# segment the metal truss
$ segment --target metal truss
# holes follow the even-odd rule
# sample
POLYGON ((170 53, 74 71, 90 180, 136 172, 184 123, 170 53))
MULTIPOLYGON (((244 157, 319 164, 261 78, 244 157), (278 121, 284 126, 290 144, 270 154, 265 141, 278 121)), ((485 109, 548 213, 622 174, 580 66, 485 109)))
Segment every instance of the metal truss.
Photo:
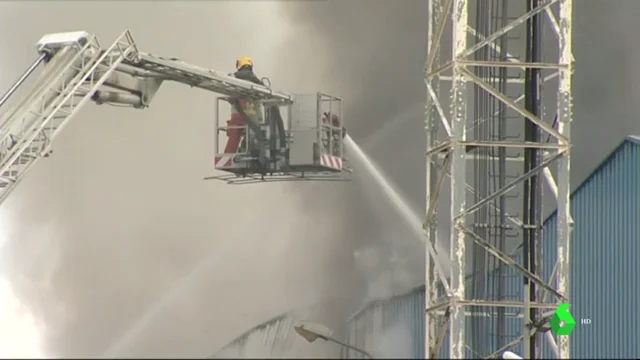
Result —
MULTIPOLYGON (((49 154, 52 141, 75 114, 90 100, 92 95, 105 81, 121 62, 135 53, 135 44, 127 30, 106 50, 102 50, 96 38, 92 36, 84 43, 77 43, 69 45, 75 50, 75 56, 64 58, 62 63, 51 66, 56 67, 40 78, 40 82, 17 108, 9 112, 0 127, 0 203, 7 197, 27 172, 36 162, 49 154), (95 76, 99 71, 101 76, 95 76)), ((7 98, 12 95, 23 79, 18 82, 7 94, 7 98)), ((30 68, 25 75, 29 74, 34 70, 30 68)), ((33 65, 40 64, 42 57, 33 65)))
MULTIPOLYGON (((426 158, 426 214, 424 227, 428 245, 434 243, 438 235, 438 228, 449 227, 449 247, 451 264, 439 264, 431 245, 426 258, 425 354, 431 358, 437 357, 446 332, 448 336, 448 357, 458 359, 468 357, 467 338, 465 334, 465 320, 472 312, 467 310, 479 306, 487 308, 511 307, 518 308, 539 308, 542 315, 532 320, 525 311, 525 325, 521 336, 486 357, 495 357, 537 332, 544 332, 545 325, 558 303, 567 301, 569 294, 569 244, 572 226, 569 209, 570 185, 570 126, 572 119, 571 79, 573 66, 572 45, 572 0, 540 0, 538 6, 516 18, 511 18, 508 24, 494 33, 480 37, 471 26, 468 15, 471 4, 482 0, 428 0, 429 14, 427 56, 425 67, 425 83, 427 90, 425 117, 427 149, 426 158), (468 217, 482 207, 492 206, 492 200, 507 193, 535 174, 546 180, 557 200, 557 257, 551 279, 543 279, 540 274, 530 272, 504 251, 495 247, 476 233, 468 224, 468 217), (485 301, 468 299, 465 293, 467 242, 477 244, 487 252, 531 281, 544 291, 543 301, 533 303, 526 301, 485 301), (472 174, 467 165, 469 147, 539 149, 544 155, 536 167, 514 179, 503 187, 480 200, 469 201, 468 193, 475 191, 466 181, 472 174), (469 129, 481 119, 470 119, 467 108, 472 101, 468 85, 473 85, 501 102, 509 109, 536 124, 550 141, 544 143, 513 140, 482 141, 470 138, 469 129), (537 68, 549 72, 543 79, 557 81, 557 98, 552 106, 557 112, 555 120, 532 114, 520 105, 522 98, 512 99, 474 74, 474 68, 518 68, 522 69, 537 68), (519 61, 511 58, 506 61, 475 61, 471 56, 480 49, 489 47, 495 50, 498 45, 496 41, 537 14, 545 16, 557 43, 556 61, 535 63, 519 61), (450 204, 450 213, 446 224, 436 224, 439 205, 442 199, 450 204), (444 183, 449 183, 448 198, 444 197, 444 183), (473 44, 467 43, 470 36, 479 40, 473 44), (549 168, 556 167, 555 177, 549 168)), ((558 357, 565 359, 570 357, 568 336, 559 337, 557 342, 547 333, 552 348, 558 357)), ((515 226, 522 227, 522 222, 513 217, 506 216, 515 226)), ((545 97, 544 102, 553 100, 545 97)))

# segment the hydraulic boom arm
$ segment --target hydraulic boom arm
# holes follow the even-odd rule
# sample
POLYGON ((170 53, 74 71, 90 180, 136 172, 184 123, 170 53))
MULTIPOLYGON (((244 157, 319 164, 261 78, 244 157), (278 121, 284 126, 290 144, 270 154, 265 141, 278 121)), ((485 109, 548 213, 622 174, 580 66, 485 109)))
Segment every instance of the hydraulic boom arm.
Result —
POLYGON ((293 104, 293 97, 219 72, 192 65, 179 60, 157 57, 147 53, 139 52, 129 32, 125 31, 106 49, 102 48, 94 35, 86 32, 75 32, 45 35, 37 44, 39 58, 0 100, 0 194, 0 203, 4 200, 36 162, 49 154, 52 141, 73 116, 88 102, 126 104, 136 108, 146 108, 161 85, 165 81, 174 81, 229 97, 250 99, 263 104, 279 106, 293 104), (42 62, 47 63, 32 87, 10 110, 4 109, 26 79, 42 62))
POLYGON ((291 103, 293 96, 283 93, 276 92, 264 86, 257 85, 253 83, 237 79, 228 75, 212 70, 202 68, 174 59, 166 59, 154 56, 146 53, 138 52, 135 60, 131 61, 124 60, 124 63, 132 66, 138 69, 145 70, 154 75, 164 79, 179 82, 188 85, 231 97, 246 98, 257 100, 269 100, 278 101, 284 103, 291 103))

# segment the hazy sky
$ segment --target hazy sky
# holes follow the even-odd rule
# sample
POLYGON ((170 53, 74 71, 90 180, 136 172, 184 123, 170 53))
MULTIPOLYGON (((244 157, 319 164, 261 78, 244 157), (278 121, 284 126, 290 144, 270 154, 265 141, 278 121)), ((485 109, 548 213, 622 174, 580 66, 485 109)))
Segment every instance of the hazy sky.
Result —
MULTIPOLYGON (((286 250, 296 238, 289 234, 298 211, 292 195, 285 185, 233 187, 201 179, 211 174, 213 119, 212 94, 173 84, 165 84, 149 110, 139 111, 109 107, 89 107, 61 134, 51 161, 42 162, 2 208, 7 239, 2 256, 2 268, 20 296, 43 326, 44 342, 47 354, 66 356, 97 356, 116 344, 144 311, 198 264, 205 261, 189 285, 149 327, 141 329, 133 344, 120 342, 119 355, 176 356, 204 356, 245 329, 310 297, 316 285, 289 281, 304 272, 303 264, 314 271, 314 259, 299 259, 286 250)), ((34 58, 34 44, 44 33, 85 29, 95 33, 106 47, 124 30, 129 28, 142 50, 225 71, 232 71, 235 58, 241 54, 253 55, 258 73, 271 76, 278 63, 273 55, 281 46, 284 28, 272 20, 278 17, 276 4, 203 2, 181 4, 170 2, 35 2, 18 4, 7 2, 0 4, 3 33, 15 32, 16 36, 2 37, 2 84, 5 89, 34 58)), ((321 235, 326 219, 296 219, 301 230, 306 224, 321 235)))
MULTIPOLYGON (((18 296, 38 322, 45 353, 51 356, 99 356, 109 349, 122 356, 204 356, 248 328, 290 308, 318 304, 314 316, 336 325, 363 302, 372 289, 399 290, 418 282, 423 273, 421 249, 364 178, 350 184, 284 184, 235 187, 200 180, 211 173, 212 95, 175 84, 165 84, 149 109, 141 111, 91 106, 83 111, 58 139, 54 156, 40 163, 0 209, 3 232, 0 268, 18 296), (407 260, 408 276, 396 281, 388 280, 388 260, 395 251, 407 260), (178 284, 181 288, 155 312, 146 311, 178 284), (354 260, 354 252, 369 258, 364 263, 354 260), (145 327, 140 320, 153 319, 145 327)), ((270 77, 275 88, 293 92, 322 90, 345 97, 350 131, 367 149, 419 210, 423 205, 423 81, 421 77, 425 51, 426 5, 422 0, 388 1, 350 1, 314 2, 96 2, 0 2, 0 31, 11 36, 0 37, 0 86, 6 89, 34 58, 34 45, 43 33, 84 29, 95 33, 106 47, 123 29, 130 29, 141 50, 229 72, 237 55, 253 55, 259 75, 270 77)), ((575 40, 577 64, 575 83, 574 179, 580 179, 626 134, 640 131, 633 104, 639 81, 634 68, 638 55, 628 44, 636 32, 640 6, 635 2, 618 0, 605 11, 602 0, 578 0, 576 4, 575 40), (616 58, 615 72, 602 64, 616 58), (613 34, 617 41, 604 41, 613 34)))

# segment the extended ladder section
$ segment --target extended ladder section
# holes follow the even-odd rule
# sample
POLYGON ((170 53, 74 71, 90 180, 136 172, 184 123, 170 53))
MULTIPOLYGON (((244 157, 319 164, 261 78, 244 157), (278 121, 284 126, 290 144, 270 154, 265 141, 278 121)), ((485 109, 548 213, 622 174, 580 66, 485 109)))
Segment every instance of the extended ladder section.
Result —
POLYGON ((219 94, 231 97, 267 101, 275 104, 279 103, 284 104, 288 104, 292 103, 292 96, 287 94, 274 91, 269 88, 238 79, 226 74, 192 65, 176 59, 166 59, 154 56, 150 54, 139 52, 134 61, 125 61, 124 63, 141 70, 145 70, 149 73, 166 80, 170 80, 213 92, 219 94))
POLYGON ((95 37, 89 34, 79 32, 45 36, 39 44, 39 52, 49 58, 47 65, 28 94, 11 110, 3 114, 0 126, 0 203, 5 199, 32 166, 49 152, 51 142, 79 109, 89 101, 92 95, 124 59, 135 54, 135 47, 129 32, 125 32, 106 50, 101 49, 95 37), (101 74, 100 78, 94 75, 101 74))

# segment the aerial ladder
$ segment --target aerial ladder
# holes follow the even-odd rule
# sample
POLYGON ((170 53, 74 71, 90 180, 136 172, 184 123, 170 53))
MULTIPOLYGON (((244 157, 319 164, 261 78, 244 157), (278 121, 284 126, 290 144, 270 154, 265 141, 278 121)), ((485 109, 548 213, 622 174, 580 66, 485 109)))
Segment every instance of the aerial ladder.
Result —
POLYGON ((218 94, 215 111, 211 118, 215 120, 213 167, 224 174, 204 179, 220 179, 232 184, 273 180, 348 180, 351 172, 344 150, 344 129, 341 99, 324 93, 292 95, 275 91, 268 86, 257 85, 217 71, 195 66, 179 60, 160 57, 139 51, 129 31, 124 31, 108 48, 102 48, 95 35, 82 31, 44 35, 37 44, 38 58, 15 83, 0 100, 0 203, 5 199, 37 161, 51 154, 52 141, 86 103, 126 105, 136 109, 146 109, 164 81, 173 81, 218 94), (219 138, 232 129, 226 123, 225 106, 241 112, 246 121, 238 130, 242 135, 242 141, 237 151, 228 154, 220 150, 219 138), (24 96, 6 112, 6 106, 41 65, 45 67, 24 96), (237 98, 252 101, 258 111, 251 117, 237 107, 237 98), (340 119, 339 125, 327 119, 340 119))

